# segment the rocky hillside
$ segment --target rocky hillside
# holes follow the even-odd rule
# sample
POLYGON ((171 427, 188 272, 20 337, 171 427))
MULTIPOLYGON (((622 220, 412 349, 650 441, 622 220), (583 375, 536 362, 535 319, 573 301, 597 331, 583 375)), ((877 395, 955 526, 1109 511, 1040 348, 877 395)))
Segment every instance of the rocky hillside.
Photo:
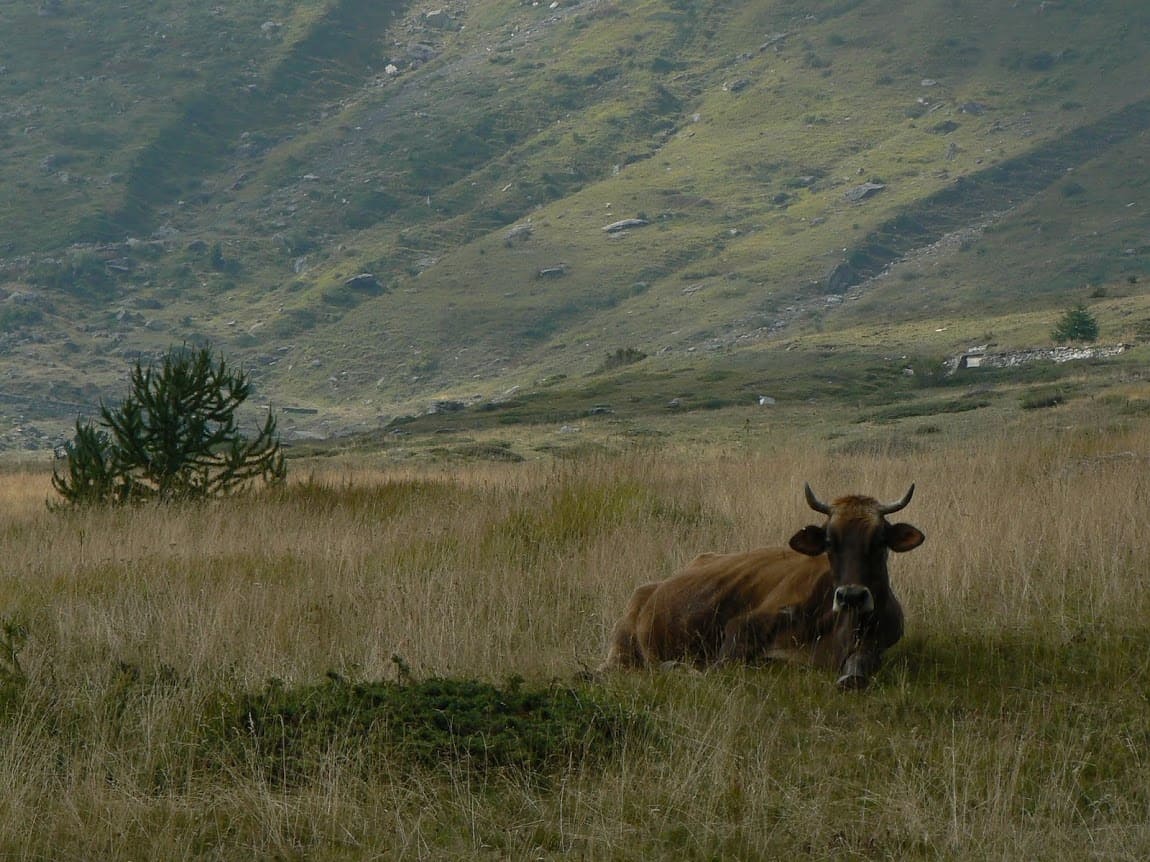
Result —
POLYGON ((240 5, 46 0, 0 7, 0 184, 0 416, 7 446, 49 446, 77 414, 122 391, 130 363, 182 342, 211 342, 252 369, 261 403, 290 408, 285 426, 302 436, 369 428, 431 405, 481 403, 517 392, 580 386, 590 373, 617 374, 611 358, 648 381, 672 372, 703 378, 721 358, 745 354, 768 379, 781 354, 840 332, 843 343, 880 357, 891 344, 858 344, 859 327, 901 323, 923 333, 922 353, 952 355, 986 321, 1092 299, 1130 300, 1112 338, 1143 332, 1142 284, 1150 269, 1150 221, 1146 210, 1150 8, 1117 0, 767 0, 751 3, 695 0, 407 3, 372 0, 268 0, 240 5))

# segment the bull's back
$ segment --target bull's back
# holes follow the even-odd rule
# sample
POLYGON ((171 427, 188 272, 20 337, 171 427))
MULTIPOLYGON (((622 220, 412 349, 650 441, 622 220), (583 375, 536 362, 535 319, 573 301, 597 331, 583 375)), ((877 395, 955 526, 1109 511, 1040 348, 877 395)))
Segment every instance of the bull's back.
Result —
POLYGON ((682 571, 659 583, 649 593, 635 617, 635 642, 647 662, 688 658, 698 661, 708 661, 717 654, 727 622, 752 610, 777 610, 805 602, 829 567, 825 557, 809 557, 785 548, 772 547, 731 554, 704 553, 690 562, 682 571))

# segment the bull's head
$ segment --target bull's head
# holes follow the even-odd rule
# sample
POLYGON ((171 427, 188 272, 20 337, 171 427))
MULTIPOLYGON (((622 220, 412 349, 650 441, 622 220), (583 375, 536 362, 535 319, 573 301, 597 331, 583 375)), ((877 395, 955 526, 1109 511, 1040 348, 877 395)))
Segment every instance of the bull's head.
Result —
POLYGON ((917 548, 925 539, 923 533, 908 523, 888 523, 886 516, 901 510, 909 503, 914 491, 914 484, 898 502, 883 503, 866 496, 845 496, 828 505, 817 498, 808 484, 805 488, 806 501, 813 510, 827 516, 825 525, 804 527, 791 538, 790 547, 809 556, 827 555, 833 580, 832 631, 840 675, 839 686, 853 688, 863 687, 878 665, 882 651, 898 640, 902 632, 902 612, 890 588, 887 561, 888 551, 903 552, 917 548))

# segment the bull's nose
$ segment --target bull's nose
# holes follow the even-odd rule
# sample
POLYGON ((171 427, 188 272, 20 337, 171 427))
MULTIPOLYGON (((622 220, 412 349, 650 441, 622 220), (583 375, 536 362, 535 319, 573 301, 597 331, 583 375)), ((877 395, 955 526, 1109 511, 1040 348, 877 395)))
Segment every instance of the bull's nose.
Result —
POLYGON ((838 611, 850 609, 868 612, 873 609, 873 598, 870 590, 862 586, 853 585, 837 587, 834 594, 834 610, 838 611))

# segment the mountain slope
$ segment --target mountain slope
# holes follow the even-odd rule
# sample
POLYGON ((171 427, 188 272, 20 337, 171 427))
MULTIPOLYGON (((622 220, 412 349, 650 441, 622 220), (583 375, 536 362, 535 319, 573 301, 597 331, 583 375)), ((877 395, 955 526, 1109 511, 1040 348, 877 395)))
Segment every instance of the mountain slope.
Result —
MULTIPOLYGON (((434 6, 350 2, 262 3, 241 12, 150 4, 111 22, 95 4, 60 4, 60 14, 0 21, 25 35, 0 62, 27 71, 0 84, 24 90, 2 133, 11 144, 18 116, 52 117, 54 133, 32 132, 4 152, 16 180, 4 189, 6 254, 0 273, 5 293, 3 355, 9 395, 57 398, 57 416, 116 390, 127 360, 179 342, 209 340, 253 367, 261 399, 319 407, 322 431, 362 427, 441 398, 487 398, 564 374, 577 379, 622 347, 646 353, 649 374, 687 362, 703 374, 716 353, 790 346, 805 333, 829 335, 872 321, 978 317, 1062 306, 1103 284, 1132 293, 1148 266, 1150 225, 1142 202, 1150 85, 1145 79, 1150 10, 1120 2, 996 3, 990 0, 703 2, 512 4, 490 0, 434 6), (78 46, 83 27, 101 33, 40 86, 31 43, 50 36, 78 46), (133 94, 122 119, 103 116, 87 97, 116 87, 133 94), (636 225, 610 233, 603 228, 626 218, 636 225)), ((931 340, 934 353, 964 346, 931 340)))

